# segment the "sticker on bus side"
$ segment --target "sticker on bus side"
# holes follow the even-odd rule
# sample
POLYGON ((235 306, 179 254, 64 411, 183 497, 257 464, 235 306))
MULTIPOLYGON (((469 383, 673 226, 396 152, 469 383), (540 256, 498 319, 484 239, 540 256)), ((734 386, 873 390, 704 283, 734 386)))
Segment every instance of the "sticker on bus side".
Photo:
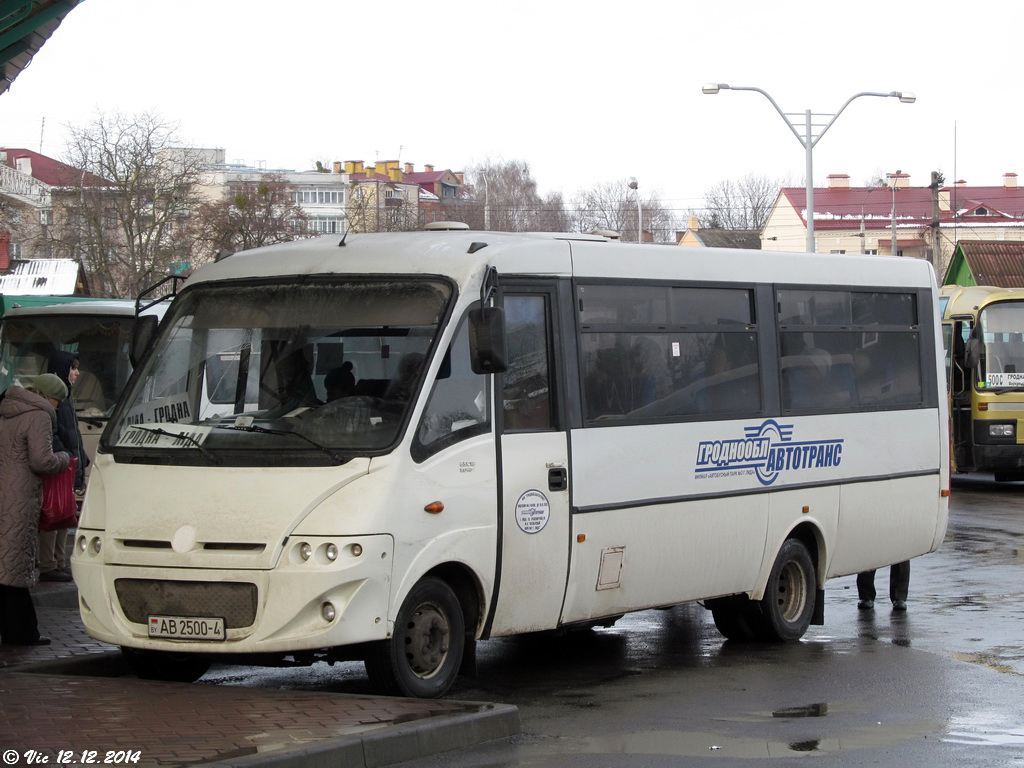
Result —
POLYGON ((537 490, 530 490, 523 493, 517 501, 515 511, 516 521, 521 530, 528 534, 539 533, 546 525, 550 516, 550 503, 544 494, 537 490))
POLYGON ((746 474, 755 474, 762 485, 772 485, 782 472, 838 467, 842 461, 843 439, 794 440, 794 425, 780 424, 771 418, 758 425, 744 427, 744 435, 735 439, 703 441, 698 445, 695 470, 695 479, 746 474))

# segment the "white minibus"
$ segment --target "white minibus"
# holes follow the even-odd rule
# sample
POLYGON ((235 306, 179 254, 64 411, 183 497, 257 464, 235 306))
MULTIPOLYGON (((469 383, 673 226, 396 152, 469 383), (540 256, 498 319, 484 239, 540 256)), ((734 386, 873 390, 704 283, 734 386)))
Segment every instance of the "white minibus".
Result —
POLYGON ((94 638, 121 646, 140 677, 196 680, 213 660, 278 663, 363 659, 374 687, 385 693, 429 697, 445 693, 480 639, 609 624, 628 612, 701 600, 727 639, 795 640, 823 619, 825 581, 929 553, 944 539, 949 491, 948 425, 935 280, 929 263, 912 259, 701 249, 619 243, 597 235, 477 232, 452 230, 322 237, 237 253, 194 272, 152 339, 135 339, 147 350, 100 443, 72 559, 84 625, 94 638))

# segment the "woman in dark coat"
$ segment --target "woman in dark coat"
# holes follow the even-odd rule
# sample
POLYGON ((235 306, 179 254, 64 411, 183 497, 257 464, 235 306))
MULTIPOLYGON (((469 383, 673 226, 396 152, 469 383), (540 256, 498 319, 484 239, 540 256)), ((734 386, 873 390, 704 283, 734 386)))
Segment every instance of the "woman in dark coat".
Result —
MULTIPOLYGON (((60 402, 56 409, 56 424, 53 440, 54 452, 64 451, 78 458, 74 487, 76 492, 84 489, 84 473, 87 462, 71 390, 78 375, 79 358, 76 354, 64 351, 55 351, 48 357, 48 372, 57 376, 66 387, 69 395, 60 402)), ((68 533, 65 529, 39 533, 39 573, 41 581, 54 582, 71 582, 72 578, 67 547, 68 533)))
POLYGON ((0 643, 22 645, 48 644, 50 639, 40 636, 29 588, 34 582, 41 497, 41 475, 58 473, 67 468, 70 457, 66 452, 54 453, 52 446, 53 427, 56 419, 55 407, 67 394, 66 386, 55 376, 43 373, 25 387, 14 385, 8 388, 0 405, 0 643))

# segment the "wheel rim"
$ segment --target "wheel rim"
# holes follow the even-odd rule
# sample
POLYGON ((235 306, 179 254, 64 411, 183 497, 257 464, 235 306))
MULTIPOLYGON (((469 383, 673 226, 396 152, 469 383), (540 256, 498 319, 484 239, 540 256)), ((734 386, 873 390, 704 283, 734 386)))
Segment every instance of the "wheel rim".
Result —
POLYGON ((788 623, 796 623, 802 615, 805 609, 808 594, 807 583, 803 570, 797 562, 790 561, 781 569, 778 582, 777 600, 781 617, 788 623))
POLYGON ((420 605, 413 613, 406 625, 404 635, 405 655, 412 672, 419 677, 426 679, 436 674, 443 666, 448 656, 451 627, 447 615, 441 607, 434 603, 429 602, 420 605))

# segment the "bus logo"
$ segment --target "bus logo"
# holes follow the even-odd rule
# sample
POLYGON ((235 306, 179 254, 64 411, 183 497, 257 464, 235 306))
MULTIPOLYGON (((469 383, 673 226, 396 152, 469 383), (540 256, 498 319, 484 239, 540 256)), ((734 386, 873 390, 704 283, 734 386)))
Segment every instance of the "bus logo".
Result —
POLYGON ((695 471, 697 479, 748 474, 754 474, 762 485, 768 486, 774 483, 781 473, 835 467, 841 463, 843 439, 797 441, 793 439, 794 428, 793 424, 780 424, 771 418, 758 425, 745 427, 743 437, 729 440, 703 441, 698 445, 695 471))

